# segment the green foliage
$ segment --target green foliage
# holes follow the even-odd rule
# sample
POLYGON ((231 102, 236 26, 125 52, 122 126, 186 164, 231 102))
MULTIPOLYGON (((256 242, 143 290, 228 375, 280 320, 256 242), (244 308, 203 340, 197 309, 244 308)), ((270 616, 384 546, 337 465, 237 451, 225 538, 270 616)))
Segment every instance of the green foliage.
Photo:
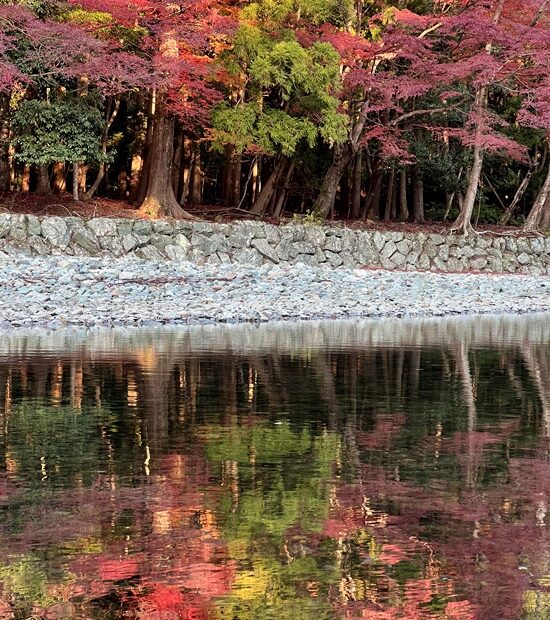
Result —
POLYGON ((304 225, 317 226, 324 224, 324 217, 312 210, 307 210, 305 214, 294 214, 292 218, 294 222, 304 225))
POLYGON ((101 152, 100 141, 103 119, 98 107, 89 99, 80 97, 64 97, 51 102, 36 99, 23 101, 16 110, 13 119, 13 127, 16 133, 13 142, 16 149, 16 159, 27 164, 48 164, 60 161, 82 161, 97 162, 107 159, 101 152))
POLYGON ((234 144, 239 152, 254 146, 271 155, 281 154, 292 157, 301 141, 313 149, 319 136, 327 143, 337 143, 345 140, 347 118, 338 111, 339 102, 336 96, 341 86, 338 54, 329 43, 316 43, 308 48, 303 48, 289 31, 283 32, 279 40, 275 41, 255 26, 244 24, 236 34, 233 50, 223 58, 225 69, 234 80, 246 83, 246 91, 235 105, 224 101, 213 111, 213 142, 215 147, 221 150, 225 144, 234 144))

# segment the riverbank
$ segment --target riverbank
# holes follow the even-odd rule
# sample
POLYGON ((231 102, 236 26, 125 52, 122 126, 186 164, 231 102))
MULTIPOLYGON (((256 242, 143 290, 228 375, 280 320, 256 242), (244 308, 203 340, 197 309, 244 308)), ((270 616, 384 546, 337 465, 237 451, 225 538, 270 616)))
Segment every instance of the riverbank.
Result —
POLYGON ((258 321, 398 317, 422 317, 458 315, 550 312, 550 276, 538 276, 471 274, 447 274, 339 268, 334 270, 304 265, 198 265, 183 261, 158 261, 133 258, 51 256, 39 257, 14 255, 0 261, 0 328, 41 326, 55 328, 73 325, 87 327, 258 321))

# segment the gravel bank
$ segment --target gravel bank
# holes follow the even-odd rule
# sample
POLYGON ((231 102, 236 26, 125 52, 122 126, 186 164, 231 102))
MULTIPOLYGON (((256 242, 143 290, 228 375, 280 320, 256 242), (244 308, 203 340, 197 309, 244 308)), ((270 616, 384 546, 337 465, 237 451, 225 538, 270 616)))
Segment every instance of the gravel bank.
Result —
POLYGON ((154 325, 158 323, 190 323, 362 317, 417 317, 465 314, 550 312, 550 276, 447 274, 340 269, 331 271, 302 265, 245 267, 233 265, 199 266, 189 263, 142 261, 127 259, 17 256, 0 262, 0 327, 23 326, 61 327, 67 325, 154 325))

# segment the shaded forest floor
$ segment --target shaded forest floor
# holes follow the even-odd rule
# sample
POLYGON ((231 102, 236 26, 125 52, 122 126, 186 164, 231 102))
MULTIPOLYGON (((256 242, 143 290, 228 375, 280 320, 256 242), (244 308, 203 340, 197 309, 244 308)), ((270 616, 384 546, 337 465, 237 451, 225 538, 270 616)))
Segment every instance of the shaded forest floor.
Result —
MULTIPOLYGON (((88 202, 77 202, 68 194, 61 194, 11 193, 0 196, 0 213, 9 213, 58 216, 74 216, 86 218, 99 217, 109 217, 139 219, 146 219, 138 211, 136 206, 128 201, 97 197, 88 202)), ((444 234, 452 228, 452 222, 428 221, 423 224, 416 224, 408 222, 398 222, 351 220, 336 218, 318 224, 343 226, 353 229, 358 229, 415 233, 435 233, 444 234)), ((186 206, 186 210, 195 216, 207 221, 218 222, 230 222, 240 220, 260 220, 275 225, 288 223, 294 221, 299 223, 299 216, 291 216, 279 219, 254 216, 245 210, 229 208, 217 205, 186 206)), ((489 235, 534 236, 524 234, 520 227, 479 224, 476 232, 489 235)))

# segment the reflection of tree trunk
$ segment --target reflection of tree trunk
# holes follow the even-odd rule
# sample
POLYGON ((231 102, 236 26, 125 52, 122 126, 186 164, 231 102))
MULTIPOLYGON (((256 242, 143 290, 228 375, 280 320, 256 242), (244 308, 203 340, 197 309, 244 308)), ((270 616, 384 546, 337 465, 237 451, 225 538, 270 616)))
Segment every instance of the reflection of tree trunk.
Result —
POLYGON ((463 390, 463 397, 467 408, 468 414, 467 431, 468 429, 468 455, 466 480, 469 487, 473 487, 475 483, 476 456, 473 441, 473 435, 477 426, 477 413, 474 384, 472 378, 469 357, 469 347, 463 340, 458 346, 455 352, 457 362, 457 366, 463 390))
POLYGON ((329 407, 329 428, 333 429, 336 428, 338 420, 341 418, 341 407, 336 392, 333 374, 330 367, 330 354, 319 353, 315 359, 314 367, 321 387, 321 395, 329 407))
POLYGON ((526 345, 522 346, 522 353, 532 381, 536 389, 542 405, 543 427, 543 433, 545 438, 550 438, 550 363, 544 350, 539 358, 537 350, 534 345, 526 345))
POLYGON ((416 349, 411 352, 410 359, 411 357, 411 363, 409 371, 409 380, 412 394, 414 397, 418 397, 418 393, 420 378, 421 354, 421 350, 416 349))

